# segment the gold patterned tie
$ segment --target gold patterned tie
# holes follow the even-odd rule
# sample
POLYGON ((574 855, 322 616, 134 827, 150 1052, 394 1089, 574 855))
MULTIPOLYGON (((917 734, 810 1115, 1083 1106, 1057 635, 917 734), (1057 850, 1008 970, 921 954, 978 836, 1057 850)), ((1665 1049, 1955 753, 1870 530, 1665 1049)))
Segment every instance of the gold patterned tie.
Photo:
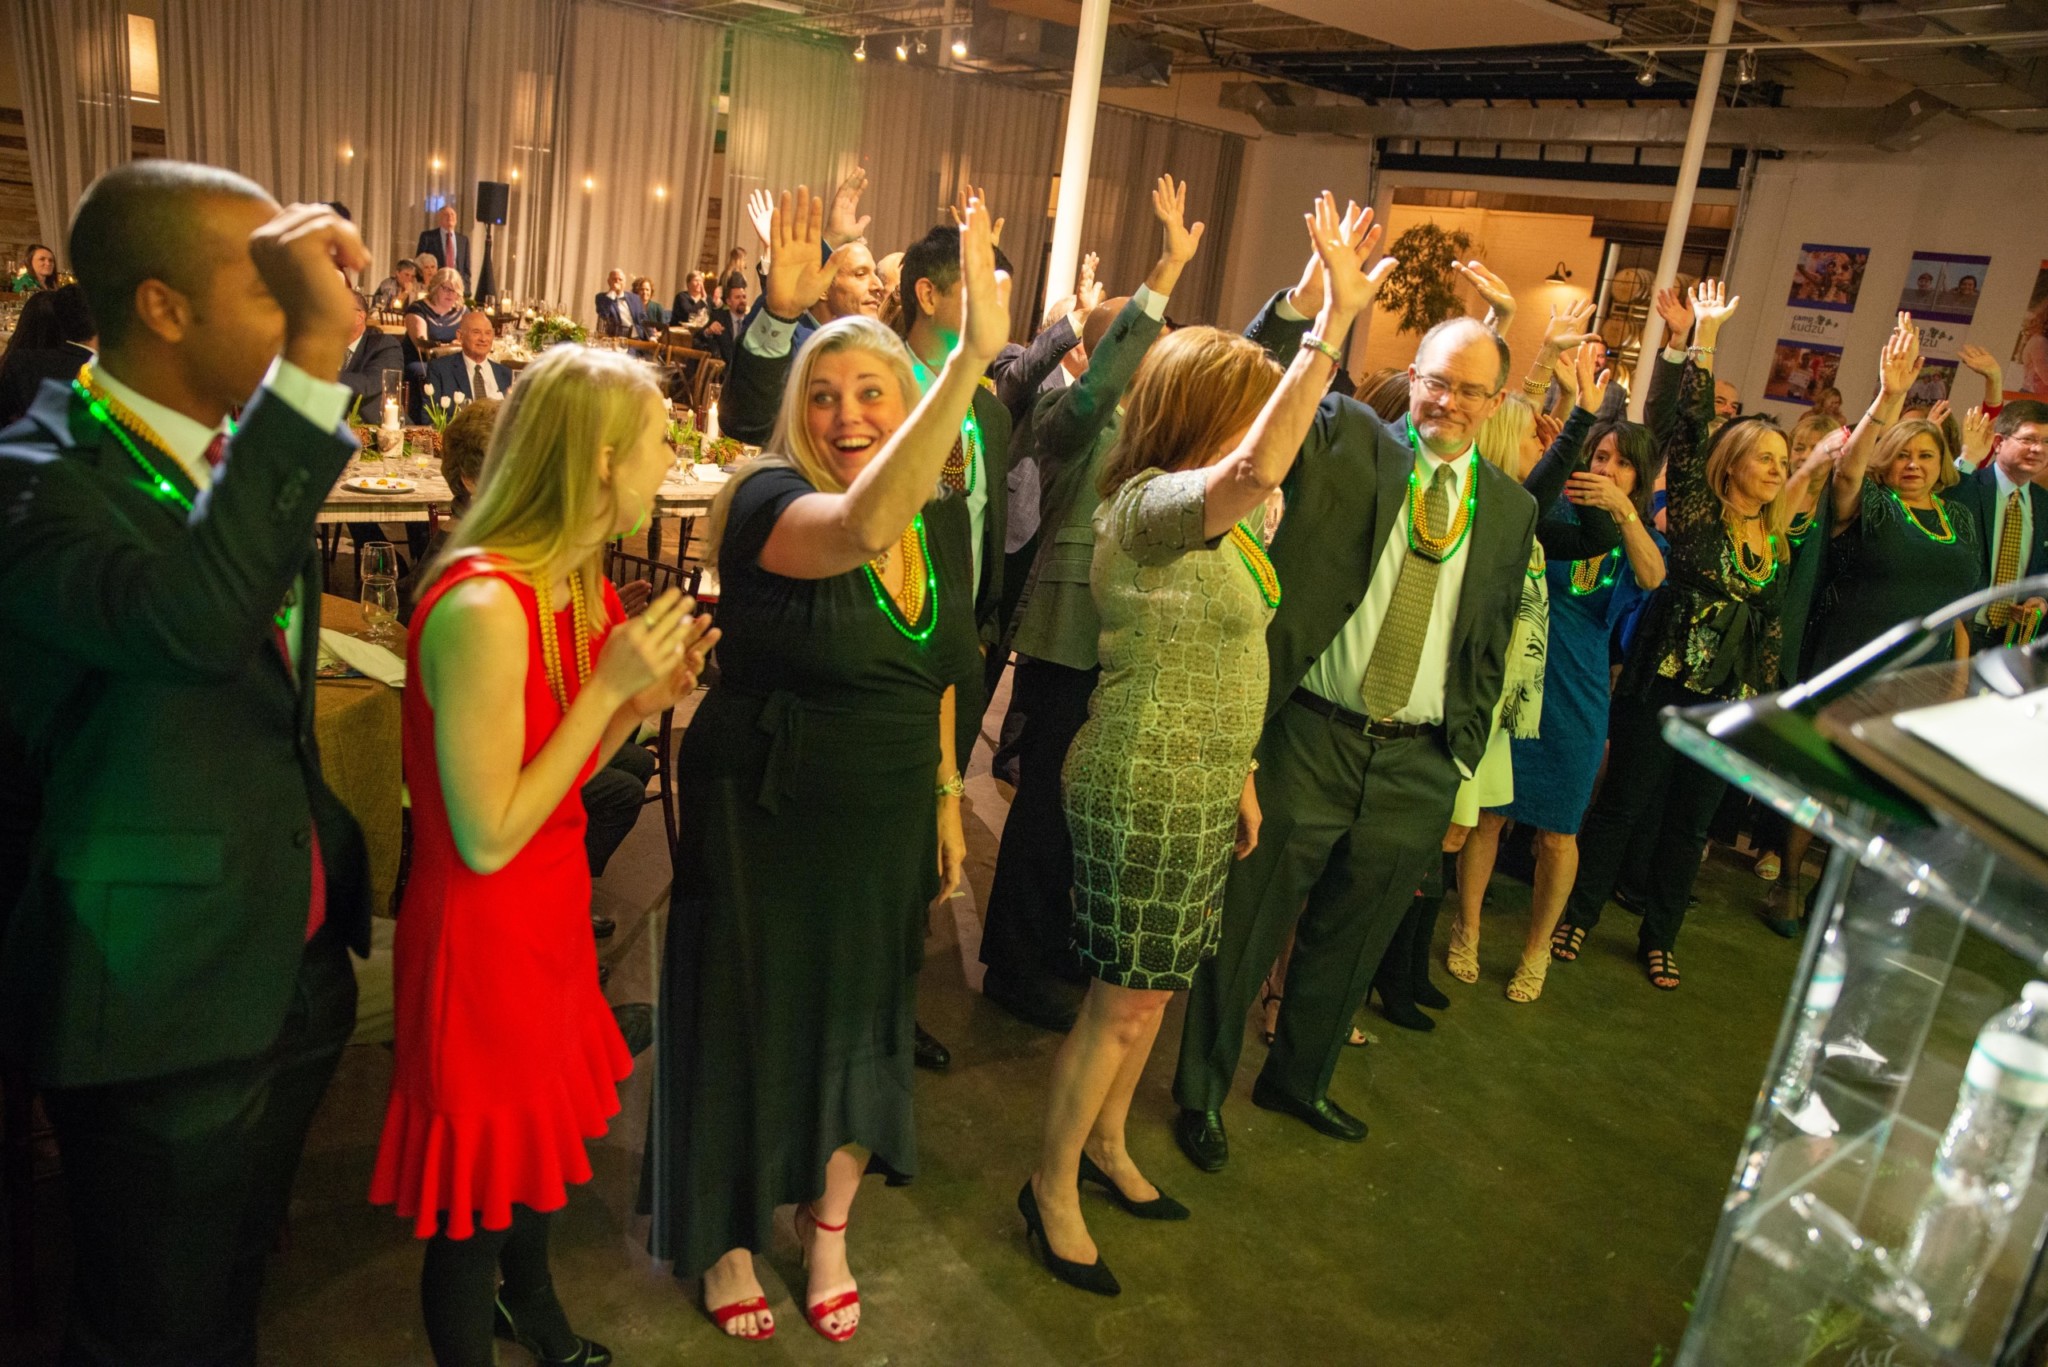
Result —
MULTIPOLYGON (((1416 539, 1411 536, 1387 614, 1380 629, 1360 688, 1367 716, 1375 721, 1388 719, 1406 704, 1413 686, 1427 632, 1441 563, 1418 550, 1416 539)), ((1455 471, 1449 463, 1439 464, 1424 497, 1427 531, 1432 541, 1441 539, 1449 528, 1455 471)))
MULTIPOLYGON (((2006 500, 1994 563, 1992 587, 2011 583, 2019 577, 2024 514, 2022 490, 2015 489, 2006 500)), ((2009 621, 2014 607, 2010 600, 1991 604, 1986 615, 1990 625, 2003 628, 2009 621)))
POLYGON ((942 466, 941 481, 944 486, 955 492, 965 492, 966 486, 967 460, 964 435, 957 437, 952 449, 942 466))

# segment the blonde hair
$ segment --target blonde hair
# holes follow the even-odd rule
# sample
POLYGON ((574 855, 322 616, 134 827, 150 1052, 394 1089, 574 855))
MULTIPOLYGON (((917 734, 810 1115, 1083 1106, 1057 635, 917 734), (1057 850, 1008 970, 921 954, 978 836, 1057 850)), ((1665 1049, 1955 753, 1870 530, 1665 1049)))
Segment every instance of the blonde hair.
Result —
POLYGON ((794 468, 819 492, 843 493, 846 487, 813 443, 806 420, 809 387, 819 361, 839 353, 860 351, 879 359, 896 380, 907 412, 916 405, 922 395, 913 358, 903 340, 876 319, 855 315, 830 322, 813 333, 798 355, 794 371, 785 387, 777 420, 763 455, 729 480, 714 500, 706 520, 705 563, 715 568, 722 544, 733 498, 744 481, 767 469, 794 468))
POLYGON ((1522 443, 1536 431, 1536 410, 1527 397, 1520 394, 1506 394, 1499 406, 1479 426, 1475 438, 1480 455, 1519 482, 1527 473, 1521 469, 1520 456, 1522 443))
MULTIPOLYGON (((1705 478, 1708 486, 1722 502, 1724 521, 1739 542, 1742 528, 1730 514, 1727 496, 1737 467, 1760 446, 1766 436, 1786 437, 1777 420, 1766 415, 1752 415, 1727 421, 1715 435, 1706 461, 1705 478)), ((1763 506, 1762 515, 1775 560, 1782 565, 1791 560, 1789 495, 1792 491, 1788 467, 1786 484, 1777 498, 1763 506)))
POLYGON ((434 274, 428 284, 427 292, 430 297, 434 291, 443 288, 453 289, 459 302, 462 298, 464 287, 463 279, 460 273, 452 268, 443 267, 434 274))
POLYGON ((1795 451, 1803 442, 1809 451, 1822 440, 1843 425, 1837 417, 1832 417, 1820 410, 1810 410, 1798 418, 1787 435, 1788 452, 1795 451))
POLYGON ((662 397, 653 369, 632 355, 567 344, 549 349, 523 373, 498 414, 473 500, 422 579, 430 585, 454 562, 484 551, 534 576, 564 572, 581 574, 594 602, 600 582, 603 543, 581 544, 589 526, 604 515, 613 494, 598 477, 598 455, 609 447, 616 459, 641 439, 662 397))
POLYGON ((1206 466, 1225 454, 1224 443, 1248 427, 1277 388, 1282 371, 1263 348, 1239 335, 1203 325, 1175 330, 1152 345, 1125 395, 1123 420, 1097 483, 1105 499, 1138 473, 1153 469, 1176 471, 1206 466))
POLYGON ((1895 424, 1885 430, 1879 439, 1870 466, 1871 475, 1884 485, 1883 474, 1916 436, 1929 436, 1934 439, 1937 457, 1936 478, 1933 486, 1936 492, 1948 489, 1960 481, 1960 475, 1954 465, 1947 436, 1939 425, 1923 419, 1910 419, 1895 424))

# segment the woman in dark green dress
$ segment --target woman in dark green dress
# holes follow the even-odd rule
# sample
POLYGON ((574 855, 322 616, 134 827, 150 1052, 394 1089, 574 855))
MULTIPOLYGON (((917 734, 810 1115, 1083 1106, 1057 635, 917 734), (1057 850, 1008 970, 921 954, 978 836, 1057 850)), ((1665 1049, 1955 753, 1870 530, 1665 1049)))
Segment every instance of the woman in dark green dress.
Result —
MULTIPOLYGON (((972 603, 972 556, 965 502, 933 495, 980 376, 1005 340, 986 212, 976 199, 961 233, 967 314, 961 343, 920 403, 910 355, 895 335, 868 318, 845 318, 817 331, 796 359, 769 454, 724 490, 708 529, 721 579, 719 677, 684 736, 677 762, 682 824, 660 1000, 661 1070, 646 1159, 654 1254, 673 1260, 678 1277, 703 1275, 706 1311, 731 1335, 759 1340, 774 1330, 751 1256, 768 1247, 776 1208, 793 1204, 810 1277, 802 1301, 813 1328, 837 1342, 852 1336, 861 1313, 844 1236, 860 1177, 870 1164, 906 1176, 917 1168, 912 1108, 913 1006, 927 908, 934 895, 957 884, 964 855, 953 727, 954 684, 980 670, 972 603)), ((830 280, 819 245, 821 210, 802 191, 775 215, 775 267, 830 280)))

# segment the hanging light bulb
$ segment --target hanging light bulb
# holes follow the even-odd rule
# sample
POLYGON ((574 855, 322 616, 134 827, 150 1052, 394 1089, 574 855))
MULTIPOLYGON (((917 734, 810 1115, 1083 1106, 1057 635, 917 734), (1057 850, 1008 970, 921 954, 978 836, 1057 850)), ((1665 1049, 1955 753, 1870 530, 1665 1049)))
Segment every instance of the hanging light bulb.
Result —
POLYGON ((1755 82, 1757 74, 1757 55, 1754 49, 1747 49, 1740 54, 1736 73, 1736 80, 1738 84, 1746 85, 1755 82))
POLYGON ((916 51, 919 56, 924 56, 927 52, 927 45, 924 37, 921 33, 916 40, 916 51))
POLYGON ((968 46, 964 38, 956 36, 951 45, 951 55, 957 59, 965 59, 968 54, 968 46))
POLYGON ((1658 77, 1658 63, 1656 54, 1652 52, 1644 62, 1635 79, 1639 85, 1647 88, 1655 84, 1658 77))
POLYGON ((909 54, 906 43, 900 39, 895 48, 895 53, 896 57, 899 62, 907 62, 909 54))
POLYGON ((854 60, 864 62, 867 57, 865 45, 865 39, 864 35, 859 40, 854 54, 854 60))

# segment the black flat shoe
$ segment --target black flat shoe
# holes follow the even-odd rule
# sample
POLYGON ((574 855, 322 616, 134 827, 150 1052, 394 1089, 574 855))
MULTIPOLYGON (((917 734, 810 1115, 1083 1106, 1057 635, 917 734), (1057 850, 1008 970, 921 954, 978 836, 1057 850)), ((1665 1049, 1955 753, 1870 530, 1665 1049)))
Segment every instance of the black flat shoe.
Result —
POLYGON ((523 1333, 500 1297, 494 1302, 494 1337, 513 1343, 530 1354, 541 1367, 604 1367, 614 1361, 612 1351, 605 1346, 579 1336, 577 1353, 568 1357, 551 1357, 546 1355, 539 1343, 523 1333))
POLYGON ((1101 1258, 1090 1264, 1081 1264, 1061 1258, 1053 1252, 1047 1239, 1031 1182, 1027 1179, 1017 1199, 1018 1208, 1026 1224, 1028 1239, 1035 1243, 1041 1262, 1056 1278, 1074 1287, 1103 1296, 1118 1296, 1121 1290, 1120 1284, 1101 1258))
POLYGON ((1366 1122, 1350 1114, 1326 1097, 1309 1102, 1290 1097, 1262 1076, 1255 1081, 1251 1099, 1255 1106, 1296 1118, 1324 1135, 1347 1142, 1362 1142, 1369 1131, 1366 1122))
POLYGON ((1177 1114, 1173 1124, 1173 1136, 1185 1156, 1200 1170, 1214 1173, 1222 1170, 1228 1162, 1228 1143, 1220 1113, 1216 1110, 1200 1111, 1183 1108, 1177 1114))
POLYGON ((616 931, 618 925, 614 919, 594 914, 591 919, 594 938, 601 940, 609 939, 616 931))
POLYGON ((1189 1209, 1163 1192, 1153 1199, 1141 1202, 1128 1197, 1105 1172, 1084 1153, 1080 1156, 1079 1183, 1092 1182, 1102 1187, 1113 1203, 1132 1216, 1142 1219, 1162 1221, 1182 1221, 1191 1217, 1189 1209))
POLYGON ((914 1062, 918 1067, 937 1072, 943 1072, 950 1066, 951 1058, 949 1050, 918 1023, 914 1028, 914 1062))
POLYGON ((982 995, 1016 1019, 1040 1029, 1060 1034, 1071 1032, 1077 1016, 1078 1005, 1069 986, 1063 983, 1015 983, 991 971, 984 977, 982 995))
POLYGON ((1424 1013, 1412 1002, 1397 1002, 1390 1000, 1384 990, 1375 985, 1367 995, 1377 992, 1380 1000, 1380 1011, 1389 1022, 1402 1028, 1420 1032, 1433 1031, 1436 1021, 1424 1013))

